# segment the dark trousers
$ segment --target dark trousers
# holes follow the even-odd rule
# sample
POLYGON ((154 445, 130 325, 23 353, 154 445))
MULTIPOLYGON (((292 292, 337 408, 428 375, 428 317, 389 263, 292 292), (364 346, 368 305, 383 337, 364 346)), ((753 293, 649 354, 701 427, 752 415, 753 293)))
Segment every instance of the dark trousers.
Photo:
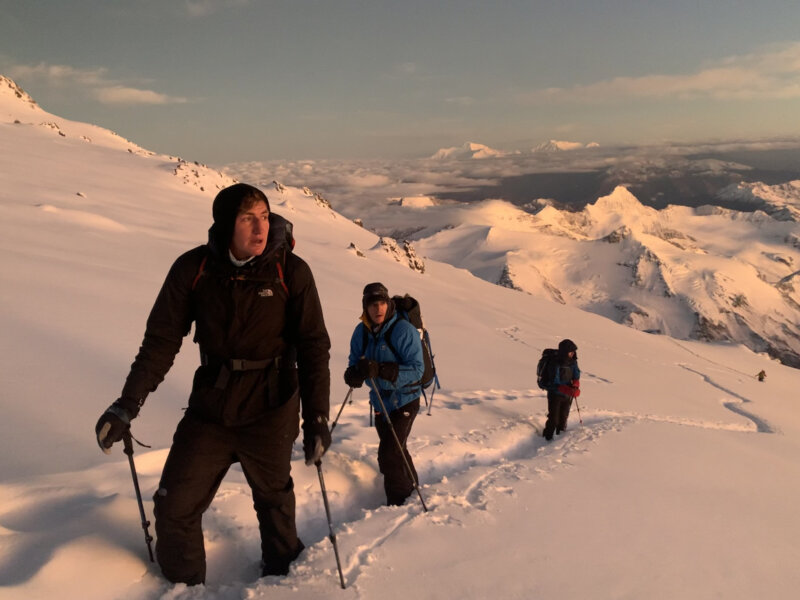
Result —
POLYGON ((187 414, 178 425, 154 500, 157 559, 164 575, 168 580, 192 585, 204 582, 206 569, 204 543, 201 521, 230 465, 239 461, 251 490, 260 530, 264 574, 285 574, 303 547, 297 536, 295 521, 295 499, 290 469, 292 447, 299 429, 298 402, 295 398, 255 424, 234 428, 203 422, 187 414))
POLYGON ((544 437, 549 440, 552 439, 553 433, 560 433, 567 429, 567 422, 573 398, 556 392, 548 391, 547 395, 548 403, 548 414, 547 419, 543 433, 544 437))
POLYGON ((375 425, 379 437, 378 460, 379 468, 384 477, 384 487, 388 505, 402 505, 406 498, 412 494, 418 481, 417 474, 411 457, 406 447, 406 442, 419 409, 421 400, 417 399, 389 413, 390 420, 402 448, 402 454, 399 449, 388 422, 382 414, 376 414, 375 425), (413 480, 410 476, 406 461, 413 474, 413 480))

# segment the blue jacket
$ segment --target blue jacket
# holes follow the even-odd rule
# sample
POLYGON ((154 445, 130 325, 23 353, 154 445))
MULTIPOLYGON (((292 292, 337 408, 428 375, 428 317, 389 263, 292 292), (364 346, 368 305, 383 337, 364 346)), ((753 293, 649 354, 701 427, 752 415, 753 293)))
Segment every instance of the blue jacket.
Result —
MULTIPOLYGON (((421 379, 424 369, 422 344, 419 331, 408 321, 393 314, 376 332, 372 332, 364 322, 358 323, 351 338, 348 366, 354 366, 363 357, 378 362, 396 362, 399 366, 399 374, 396 381, 392 382, 379 378, 375 380, 382 399, 389 413, 419 398, 421 391, 420 384, 412 385, 421 379), (397 353, 396 357, 385 340, 385 333, 391 328, 391 344, 397 353), (367 341, 366 347, 363 347, 365 330, 367 341)), ((365 382, 370 389, 370 401, 374 409, 378 412, 382 410, 377 394, 370 381, 365 382)))
POLYGON ((550 385, 547 387, 547 391, 556 392, 557 394, 559 385, 570 385, 573 380, 579 380, 581 372, 578 366, 577 360, 573 359, 562 363, 557 362, 554 368, 554 375, 550 385))

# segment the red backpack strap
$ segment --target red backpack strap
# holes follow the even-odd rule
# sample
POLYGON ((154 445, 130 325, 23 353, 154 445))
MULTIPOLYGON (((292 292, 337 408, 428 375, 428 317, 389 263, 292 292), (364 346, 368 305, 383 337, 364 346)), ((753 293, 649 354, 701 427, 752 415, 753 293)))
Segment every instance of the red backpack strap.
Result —
MULTIPOLYGON (((289 295, 289 291, 287 286, 285 282, 284 274, 282 265, 280 260, 276 261, 276 265, 279 279, 279 281, 285 292, 289 295)), ((284 250, 283 255, 283 262, 285 265, 286 257, 286 250, 284 250)))
POLYGON ((280 262, 277 263, 277 269, 280 283, 287 295, 289 294, 289 291, 287 286, 285 282, 283 270, 281 266, 280 262))
POLYGON ((207 260, 207 256, 204 256, 201 262, 197 273, 192 283, 191 289, 194 290, 198 282, 204 271, 204 268, 207 260))

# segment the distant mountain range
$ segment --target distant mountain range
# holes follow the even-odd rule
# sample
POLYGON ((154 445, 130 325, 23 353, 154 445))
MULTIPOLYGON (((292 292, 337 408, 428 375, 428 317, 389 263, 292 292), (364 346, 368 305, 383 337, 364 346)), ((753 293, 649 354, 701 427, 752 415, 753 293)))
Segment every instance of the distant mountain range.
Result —
POLYGON ((620 148, 563 146, 574 150, 505 153, 472 143, 429 159, 387 163, 314 162, 312 169, 269 163, 232 167, 227 171, 253 181, 279 171, 286 184, 304 183, 324 191, 337 210, 383 236, 412 240, 419 255, 463 268, 488 281, 591 311, 638 329, 685 339, 738 342, 800 368, 800 140, 708 144, 703 146, 661 146, 620 148), (358 182, 345 174, 358 172, 358 182))
POLYGON ((480 159, 502 157, 517 153, 515 152, 504 151, 494 149, 482 144, 471 142, 467 142, 461 146, 442 148, 432 155, 431 158, 439 160, 446 159, 480 159))
MULTIPOLYGON (((484 159, 520 155, 526 153, 517 150, 513 151, 495 149, 480 143, 468 142, 460 146, 441 148, 430 157, 436 160, 444 160, 453 159, 457 160, 470 159, 484 159)), ((585 149, 598 148, 599 144, 593 142, 588 144, 567 141, 549 140, 538 145, 528 152, 533 153, 559 152, 585 149)))

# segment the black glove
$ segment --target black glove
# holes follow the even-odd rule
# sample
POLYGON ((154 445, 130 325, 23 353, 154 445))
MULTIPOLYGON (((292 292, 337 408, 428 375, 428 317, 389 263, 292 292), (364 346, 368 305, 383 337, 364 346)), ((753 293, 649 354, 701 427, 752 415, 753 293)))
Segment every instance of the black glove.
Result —
POLYGON ((318 463, 331 444, 331 435, 328 427, 327 418, 320 414, 312 419, 304 421, 303 426, 304 437, 303 442, 303 447, 306 465, 309 465, 318 463))
POLYGON ((104 453, 110 454, 113 444, 121 440, 125 432, 129 430, 130 426, 130 422, 138 413, 139 401, 120 398, 110 405, 103 414, 99 418, 95 427, 95 431, 98 444, 104 453))
POLYGON ((379 364, 378 373, 379 377, 383 379, 394 383, 397 379, 399 374, 399 365, 394 362, 381 362, 379 364))
POLYGON ((364 379, 359 375, 357 367, 355 365, 347 368, 344 373, 344 380, 347 385, 352 388, 359 388, 363 385, 364 379))
POLYGON ((373 379, 379 376, 379 364, 375 361, 369 360, 365 358, 361 358, 356 366, 358 373, 362 380, 373 379))

